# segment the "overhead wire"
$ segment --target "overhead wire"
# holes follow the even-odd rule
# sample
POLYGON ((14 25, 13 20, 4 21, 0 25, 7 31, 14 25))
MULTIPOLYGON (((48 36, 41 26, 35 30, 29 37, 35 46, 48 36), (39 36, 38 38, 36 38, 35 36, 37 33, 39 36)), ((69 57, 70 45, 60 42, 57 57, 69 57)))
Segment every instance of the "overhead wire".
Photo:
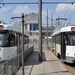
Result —
POLYGON ((4 7, 15 16, 17 17, 14 13, 13 14, 11 10, 10 10, 3 4, 4 7))
MULTIPOLYGON (((3 4, 4 7, 11 13, 16 17, 18 16, 16 15, 14 13, 13 14, 11 10, 10 10, 3 4)), ((20 23, 22 21, 18 21, 16 18, 15 20, 20 23)))
MULTIPOLYGON (((2 1, 4 0, 0 0, 0 4, 2 1)), ((0 7, 1 9, 1 5, 0 7)))
MULTIPOLYGON (((71 8, 74 3, 72 3, 72 4, 69 8, 62 16, 62 17, 66 15, 71 8)), ((63 23, 59 21, 60 25, 61 24, 63 23)), ((48 16, 42 15, 46 17, 48 16)), ((52 19, 48 17, 48 18, 52 20, 52 19)), ((57 22, 55 20, 52 21, 57 22)), ((65 23, 64 22, 64 24, 65 24, 65 23)))
MULTIPOLYGON (((3 4, 4 7, 11 13, 15 16, 17 17, 14 13, 13 14, 11 10, 10 10, 3 4)), ((19 22, 16 18, 15 20, 19 23, 21 24, 17 24, 21 26, 22 26, 20 20, 19 22)), ((19 27, 18 26, 14 24, 18 29, 19 27)), ((16 23, 15 21, 14 23, 16 23)))
MULTIPOLYGON (((11 10, 10 10, 3 4, 4 7, 11 13, 16 17, 17 17, 14 13, 13 14, 11 10)), ((20 20, 19 22, 16 18, 16 22, 17 20, 20 24, 20 20)), ((42 15, 46 17, 48 16, 42 15)), ((55 20, 52 21, 57 22, 55 20)), ((52 18, 47 17, 50 19, 52 18)), ((45 17, 45 19, 46 19, 46 18, 45 17)))
POLYGON ((73 5, 73 2, 72 4, 69 8, 64 14, 63 16, 62 14, 62 17, 69 12, 69 11, 73 5))
MULTIPOLYGON (((44 18, 42 21, 46 20, 48 18, 44 18)), ((42 25, 47 25, 45 24, 44 24, 42 25)))
MULTIPOLYGON (((13 14, 11 10, 10 10, 3 4, 4 7, 15 16, 16 16, 14 13, 13 14)), ((70 10, 73 4, 72 2, 72 4, 68 10, 67 10, 65 14, 64 12, 64 15, 62 17, 70 10)), ((55 23, 56 21, 48 17, 49 19, 54 21, 55 23)), ((16 22, 17 20, 20 24, 20 20, 19 22, 16 18, 16 22)), ((48 16, 42 15, 46 17, 48 16)), ((61 21, 60 23, 62 24, 61 21)), ((1 0, 1 1, 2 1, 3 0, 1 0)))
MULTIPOLYGON (((72 7, 74 3, 72 3, 72 4, 67 10, 61 17, 64 17, 69 11, 72 7)), ((66 20, 64 23, 65 25, 66 20)))
MULTIPOLYGON (((55 21, 57 20, 54 20, 49 17, 48 18, 56 23, 59 23, 55 21)), ((58 22, 61 24, 62 24, 62 22, 58 22)), ((43 16, 48 17, 46 16, 42 14, 43 16)))
MULTIPOLYGON (((48 18, 51 20, 51 18, 49 16, 48 18)), ((42 14, 43 16, 48 17, 46 16, 42 14)), ((55 20, 52 21, 57 22, 55 20)))
POLYGON ((3 0, 0 0, 1 3, 3 0))

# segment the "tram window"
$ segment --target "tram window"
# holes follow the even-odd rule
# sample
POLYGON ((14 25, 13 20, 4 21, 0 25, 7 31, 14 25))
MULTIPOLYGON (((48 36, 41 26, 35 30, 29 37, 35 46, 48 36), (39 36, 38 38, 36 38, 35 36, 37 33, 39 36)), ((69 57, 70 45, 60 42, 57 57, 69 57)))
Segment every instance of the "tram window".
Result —
POLYGON ((10 38, 10 46, 15 46, 15 35, 12 31, 10 38))
POLYGON ((18 36, 18 45, 20 45, 20 34, 18 34, 17 38, 18 36))
POLYGON ((20 46, 21 44, 22 35, 20 33, 20 46))
POLYGON ((10 46, 8 36, 9 38, 9 33, 7 32, 0 32, 0 47, 9 47, 10 46))
POLYGON ((55 37, 53 35, 52 42, 52 47, 55 48, 55 37))
POLYGON ((70 33, 65 33, 65 38, 64 36, 65 41, 66 41, 68 42, 65 44, 71 45, 75 45, 75 33, 72 33, 68 32, 70 33))
POLYGON ((56 36, 56 43, 59 44, 60 44, 61 41, 60 34, 56 36))
POLYGON ((17 45, 19 45, 19 33, 17 33, 17 45))
POLYGON ((10 46, 10 37, 8 32, 5 36, 6 36, 4 40, 7 48, 8 47, 10 46))
POLYGON ((20 45, 20 34, 18 34, 18 45, 20 45))
POLYGON ((71 44, 74 45, 75 45, 75 34, 72 34, 70 40, 71 38, 71 44))
POLYGON ((18 43, 18 34, 16 32, 15 37, 15 44, 17 47, 18 43))
POLYGON ((63 39, 66 45, 67 43, 67 38, 64 34, 64 39, 63 39))

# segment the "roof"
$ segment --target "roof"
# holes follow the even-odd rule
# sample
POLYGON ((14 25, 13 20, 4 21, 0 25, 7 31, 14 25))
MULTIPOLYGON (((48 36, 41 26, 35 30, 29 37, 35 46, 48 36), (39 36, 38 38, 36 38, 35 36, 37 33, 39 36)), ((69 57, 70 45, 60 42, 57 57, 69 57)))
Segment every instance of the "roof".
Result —
MULTIPOLYGON (((1 23, 0 25, 4 26, 3 27, 3 30, 10 30, 22 33, 22 30, 21 27, 22 29, 21 25, 15 26, 17 25, 11 24, 5 24, 1 23)), ((24 34, 28 36, 28 32, 25 28, 24 33, 24 34)))
POLYGON ((53 32, 52 36, 53 36, 62 32, 70 32, 72 27, 75 27, 75 26, 66 26, 68 27, 63 27, 60 29, 54 32, 53 32))
POLYGON ((0 26, 1 24, 3 26, 3 30, 10 30, 14 31, 21 32, 21 27, 20 26, 16 27, 15 25, 9 24, 2 24, 1 22, 0 26))

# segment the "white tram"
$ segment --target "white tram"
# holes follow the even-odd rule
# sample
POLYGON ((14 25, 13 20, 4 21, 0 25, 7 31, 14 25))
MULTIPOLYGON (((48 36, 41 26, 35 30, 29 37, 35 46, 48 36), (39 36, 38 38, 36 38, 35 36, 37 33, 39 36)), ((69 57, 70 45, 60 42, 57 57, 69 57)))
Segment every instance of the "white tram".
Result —
POLYGON ((68 63, 75 63, 75 26, 68 26, 66 27, 62 27, 61 29, 57 30, 54 32, 53 31, 52 38, 52 48, 54 52, 56 55, 57 56, 63 60, 68 63))
MULTIPOLYGON (((5 61, 12 58, 22 51, 21 46, 21 41, 22 35, 21 30, 21 26, 15 27, 17 26, 5 24, 3 24, 1 22, 0 27, 0 61, 5 61)), ((27 39, 23 42, 25 43, 28 43, 29 42, 28 37, 28 35, 24 33, 25 37, 24 35, 25 38, 23 39, 27 39)))

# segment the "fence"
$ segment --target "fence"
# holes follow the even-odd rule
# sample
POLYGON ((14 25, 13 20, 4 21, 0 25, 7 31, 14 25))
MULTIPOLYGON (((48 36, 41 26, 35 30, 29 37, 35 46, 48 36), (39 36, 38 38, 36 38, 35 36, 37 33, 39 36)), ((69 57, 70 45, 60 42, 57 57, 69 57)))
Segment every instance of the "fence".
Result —
MULTIPOLYGON (((7 61, 0 64, 0 75, 15 75, 15 72, 21 67, 22 63, 22 52, 13 58, 7 61)), ((27 57, 33 52, 34 48, 34 46, 31 46, 27 47, 27 48, 24 52, 24 59, 25 61, 27 57)))

